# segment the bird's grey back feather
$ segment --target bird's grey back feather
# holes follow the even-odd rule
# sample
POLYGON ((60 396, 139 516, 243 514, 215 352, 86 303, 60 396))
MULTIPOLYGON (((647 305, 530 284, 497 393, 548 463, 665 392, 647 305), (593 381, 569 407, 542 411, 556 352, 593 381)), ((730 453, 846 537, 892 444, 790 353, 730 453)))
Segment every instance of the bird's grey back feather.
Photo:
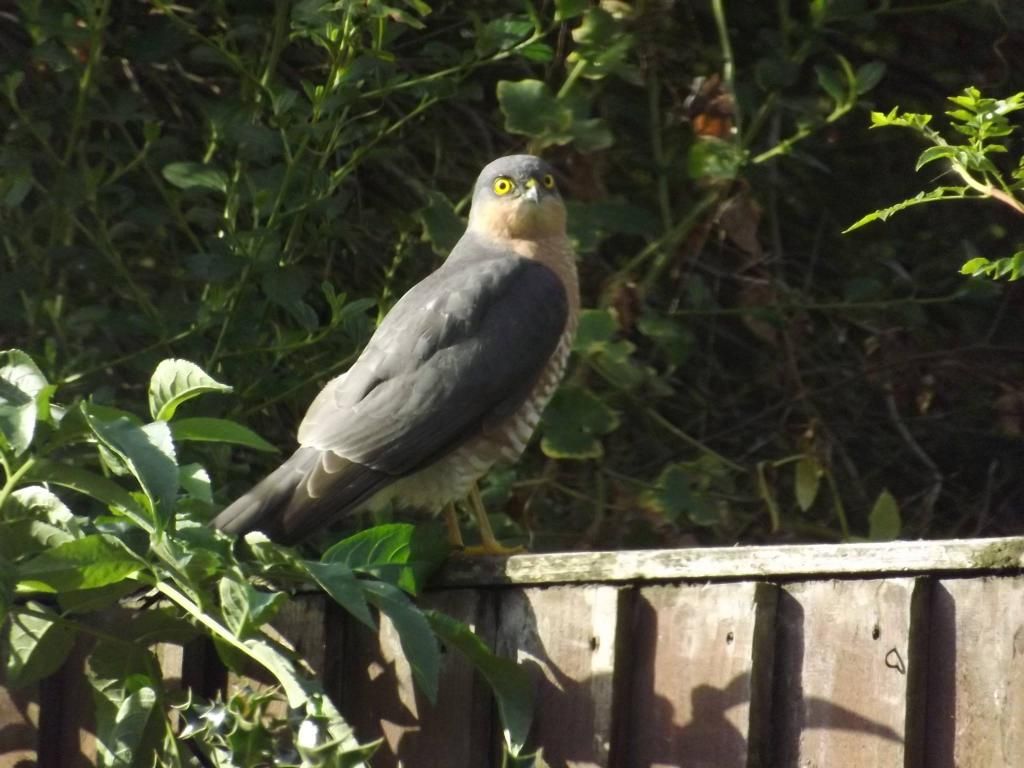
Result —
POLYGON ((441 267, 407 292, 386 316, 356 363, 344 374, 328 383, 311 405, 298 431, 300 447, 288 461, 222 512, 213 523, 222 529, 237 533, 258 529, 281 541, 295 541, 359 506, 388 484, 428 466, 523 404, 563 335, 568 317, 568 299, 564 285, 548 267, 506 250, 471 231, 466 233, 441 267))
POLYGON ((426 465, 492 420, 505 416, 523 401, 557 344, 566 325, 568 301, 562 284, 548 267, 515 255, 492 256, 488 249, 480 248, 476 259, 458 246, 444 266, 412 289, 392 309, 357 362, 313 403, 298 431, 300 444, 328 451, 398 477, 426 465))

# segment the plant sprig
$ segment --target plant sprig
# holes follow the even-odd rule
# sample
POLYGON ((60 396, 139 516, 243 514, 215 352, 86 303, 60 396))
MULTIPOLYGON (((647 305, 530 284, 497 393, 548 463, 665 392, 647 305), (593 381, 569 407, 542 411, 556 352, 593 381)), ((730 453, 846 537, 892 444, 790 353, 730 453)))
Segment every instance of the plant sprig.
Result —
MULTIPOLYGON (((902 112, 896 106, 889 113, 871 112, 872 128, 901 127, 915 132, 931 145, 920 153, 915 165, 916 172, 932 163, 943 162, 964 184, 960 186, 940 186, 867 214, 843 231, 848 233, 874 221, 884 221, 893 215, 914 206, 942 201, 992 199, 1008 207, 1018 214, 1024 215, 1024 153, 1020 156, 1008 172, 997 164, 996 157, 1010 152, 1009 139, 1020 130, 1020 126, 1012 122, 1009 116, 1024 109, 1024 91, 1002 99, 986 97, 976 87, 968 87, 959 95, 948 97, 954 108, 945 112, 949 119, 949 128, 959 136, 948 137, 932 126, 933 114, 902 112)), ((1024 250, 1009 257, 992 259, 977 256, 964 263, 960 270, 962 274, 1018 280, 1024 270, 1024 250)))

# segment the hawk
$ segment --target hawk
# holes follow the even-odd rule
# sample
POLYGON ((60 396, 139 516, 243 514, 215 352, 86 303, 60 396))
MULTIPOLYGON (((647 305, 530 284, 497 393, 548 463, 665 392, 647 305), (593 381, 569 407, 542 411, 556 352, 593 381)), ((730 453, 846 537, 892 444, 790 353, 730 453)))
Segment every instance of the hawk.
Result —
POLYGON ((403 295, 383 319, 357 361, 346 372, 327 383, 312 403, 298 429, 298 448, 287 461, 215 517, 214 525, 231 534, 258 530, 283 543, 294 543, 345 515, 390 504, 446 513, 452 538, 461 545, 452 504, 468 497, 479 520, 483 553, 507 552, 493 536, 475 482, 498 462, 514 462, 523 452, 564 372, 577 322, 580 302, 574 252, 566 233, 566 210, 551 166, 532 155, 511 155, 494 160, 483 169, 475 184, 467 229, 442 265, 403 295))

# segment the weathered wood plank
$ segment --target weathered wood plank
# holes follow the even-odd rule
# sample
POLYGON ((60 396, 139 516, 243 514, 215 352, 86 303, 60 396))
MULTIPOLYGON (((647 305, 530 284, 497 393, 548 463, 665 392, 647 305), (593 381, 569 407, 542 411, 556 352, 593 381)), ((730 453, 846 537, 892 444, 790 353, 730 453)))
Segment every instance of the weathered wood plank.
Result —
POLYGON ((905 741, 908 701, 915 698, 910 686, 909 665, 921 662, 912 656, 911 622, 915 612, 915 593, 924 586, 916 579, 821 581, 789 585, 779 594, 774 713, 776 740, 774 765, 840 768, 902 768, 912 762, 917 746, 905 741))
MULTIPOLYGON (((335 692, 342 711, 356 730, 357 737, 364 742, 383 737, 384 742, 373 758, 374 768, 450 768, 455 765, 485 768, 490 765, 496 744, 491 716, 492 704, 489 691, 462 655, 454 650, 444 652, 436 704, 432 704, 414 684, 411 669, 401 649, 398 635, 390 621, 382 617, 376 635, 350 618, 346 623, 343 657, 338 668, 328 673, 328 690, 335 692)), ((492 598, 484 591, 452 590, 425 596, 418 601, 421 606, 445 613, 471 626, 485 642, 493 647, 494 631, 494 611, 492 598)))
MULTIPOLYGON (((183 645, 172 643, 157 643, 152 647, 152 651, 157 660, 162 677, 164 690, 170 692, 177 692, 183 690, 183 675, 185 663, 185 651, 183 645)), ((181 721, 181 713, 174 708, 164 714, 177 732, 181 721)))
POLYGON ((13 692, 4 687, 3 669, 0 665, 0 768, 25 768, 35 765, 39 734, 39 699, 38 686, 32 685, 13 692))
POLYGON ((992 539, 750 547, 704 548, 607 552, 587 552, 523 555, 501 558, 452 558, 435 585, 465 587, 592 582, 604 583, 723 579, 763 579, 808 576, 818 577, 852 575, 875 576, 971 571, 977 573, 1005 571, 1024 568, 1024 536, 992 539))
POLYGON ((1020 766, 1024 757, 1024 578, 956 579, 944 580, 935 586, 931 612, 926 734, 927 740, 926 765, 930 768, 1008 768, 1020 766))
POLYGON ((509 590, 500 594, 497 649, 499 653, 519 660, 535 670, 536 690, 534 723, 531 741, 533 748, 542 748, 550 765, 578 768, 602 767, 609 765, 613 727, 613 679, 619 624, 619 604, 623 589, 612 586, 585 586, 569 588, 561 587, 509 590))
POLYGON ((58 672, 40 683, 40 702, 41 706, 39 760, 39 768, 87 768, 96 765, 95 712, 91 686, 85 674, 85 662, 92 645, 91 640, 80 635, 74 648, 58 672))
POLYGON ((765 753, 764 733, 769 721, 776 587, 747 582, 730 584, 653 586, 638 591, 630 630, 632 649, 626 660, 632 663, 628 712, 628 748, 624 750, 623 763, 629 768, 684 766, 691 768, 736 768, 771 764, 765 753))

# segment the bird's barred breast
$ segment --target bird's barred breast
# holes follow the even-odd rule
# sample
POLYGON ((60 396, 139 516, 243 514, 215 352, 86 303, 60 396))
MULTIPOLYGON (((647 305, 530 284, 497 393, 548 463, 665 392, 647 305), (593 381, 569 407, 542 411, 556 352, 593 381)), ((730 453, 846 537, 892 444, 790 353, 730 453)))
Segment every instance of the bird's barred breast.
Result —
POLYGON ((552 396, 565 371, 575 331, 576 319, 572 318, 547 366, 528 397, 514 413, 479 435, 469 440, 452 453, 430 466, 398 481, 374 498, 372 507, 391 499, 401 505, 437 511, 450 501, 465 498, 475 482, 497 463, 512 463, 522 454, 539 423, 542 412, 552 396))
POLYGON ((555 350, 528 396, 517 410, 500 422, 491 426, 436 463, 396 482, 373 500, 372 507, 385 500, 394 500, 403 505, 427 509, 438 510, 450 501, 465 498, 474 483, 496 463, 511 463, 519 458, 538 426, 543 410, 553 395, 565 372, 577 326, 580 306, 578 282, 573 251, 567 239, 563 237, 554 242, 521 241, 513 248, 521 255, 537 260, 552 269, 566 288, 569 310, 566 326, 555 350))

